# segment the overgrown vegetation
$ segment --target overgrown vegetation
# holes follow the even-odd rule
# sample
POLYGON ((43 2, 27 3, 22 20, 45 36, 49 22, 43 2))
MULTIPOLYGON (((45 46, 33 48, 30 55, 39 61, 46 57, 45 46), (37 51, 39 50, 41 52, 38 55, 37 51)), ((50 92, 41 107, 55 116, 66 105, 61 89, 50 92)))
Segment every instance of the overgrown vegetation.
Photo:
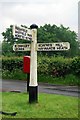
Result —
POLYGON ((49 75, 38 75, 38 82, 47 83, 51 84, 64 85, 68 85, 73 86, 73 85, 77 86, 75 85, 80 85, 80 78, 72 74, 69 74, 64 77, 66 78, 62 77, 53 77, 49 75))
MULTIPOLYGON (((80 73, 80 57, 72 58, 57 57, 39 56, 38 59, 38 81, 41 82, 46 82, 59 84, 76 85, 80 84, 80 79, 79 81, 80 73)), ((26 79, 26 74, 23 73, 23 57, 12 57, 14 58, 10 57, 11 58, 7 57, 3 57, 2 62, 2 75, 4 79, 18 79, 22 80, 26 79)))

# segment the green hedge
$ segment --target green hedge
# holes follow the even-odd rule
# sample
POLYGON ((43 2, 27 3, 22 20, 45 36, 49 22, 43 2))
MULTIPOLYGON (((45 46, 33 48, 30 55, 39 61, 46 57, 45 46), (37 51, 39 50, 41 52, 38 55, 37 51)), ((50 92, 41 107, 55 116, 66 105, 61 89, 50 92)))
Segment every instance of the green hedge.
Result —
MULTIPOLYGON (((72 58, 74 59, 70 58, 56 57, 41 56, 43 57, 38 57, 38 74, 43 75, 52 75, 53 77, 57 76, 55 77, 61 77, 59 76, 65 77, 65 75, 72 74, 76 74, 74 75, 80 76, 80 57, 72 58)), ((9 57, 3 57, 2 60, 2 72, 6 70, 10 71, 11 73, 13 70, 20 69, 18 70, 23 70, 23 58, 21 57, 7 58, 9 57)))
POLYGON ((23 58, 21 57, 3 57, 2 60, 2 70, 9 70, 10 72, 16 69, 18 69, 22 70, 23 68, 23 58))
POLYGON ((71 63, 70 68, 72 73, 77 75, 80 76, 80 57, 76 58, 74 58, 71 63))
POLYGON ((60 76, 65 77, 65 75, 72 74, 74 74, 80 76, 80 57, 74 58, 73 59, 71 58, 55 57, 49 57, 45 56, 43 57, 39 57, 38 60, 38 73, 41 74, 46 74, 58 77, 60 76))
POLYGON ((46 57, 39 58, 38 65, 38 73, 43 74, 49 74, 55 76, 60 76, 62 69, 64 69, 63 66, 64 68, 65 59, 61 58, 63 57, 56 58, 52 58, 54 57, 49 58, 45 56, 46 57))

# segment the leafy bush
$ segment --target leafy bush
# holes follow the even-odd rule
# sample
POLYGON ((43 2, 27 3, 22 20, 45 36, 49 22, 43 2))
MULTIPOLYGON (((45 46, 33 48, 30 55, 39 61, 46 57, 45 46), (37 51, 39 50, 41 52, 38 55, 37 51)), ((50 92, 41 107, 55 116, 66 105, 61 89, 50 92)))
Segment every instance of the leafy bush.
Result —
POLYGON ((58 57, 50 57, 50 58, 46 56, 44 57, 39 57, 38 60, 38 73, 41 74, 46 74, 56 76, 56 77, 63 76, 63 77, 69 73, 70 73, 70 66, 72 59, 68 58, 58 57))
POLYGON ((21 80, 26 79, 26 74, 23 74, 23 71, 18 69, 14 69, 14 70, 10 72, 9 70, 3 70, 2 77, 5 79, 12 79, 19 80, 17 79, 21 80))
POLYGON ((80 76, 80 57, 75 57, 77 58, 74 58, 70 66, 72 73, 77 75, 80 76))
POLYGON ((18 57, 13 57, 15 58, 11 57, 10 58, 8 57, 5 58, 5 56, 2 60, 2 69, 5 70, 9 70, 10 72, 16 69, 22 70, 23 68, 23 63, 22 58, 18 57))

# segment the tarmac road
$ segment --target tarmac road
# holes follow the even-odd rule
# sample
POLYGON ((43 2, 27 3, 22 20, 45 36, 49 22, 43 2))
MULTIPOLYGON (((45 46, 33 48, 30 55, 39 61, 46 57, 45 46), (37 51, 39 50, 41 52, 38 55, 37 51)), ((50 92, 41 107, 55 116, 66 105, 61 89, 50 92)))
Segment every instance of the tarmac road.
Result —
MULTIPOLYGON (((40 83, 39 84, 38 89, 39 93, 43 93, 54 94, 58 94, 62 95, 71 96, 78 97, 80 93, 80 89, 79 91, 78 86, 69 86, 55 85, 44 83, 46 84, 40 83)), ((27 92, 27 81, 15 80, 3 80, 1 81, 0 79, 0 91, 4 91, 2 92, 7 91, 16 91, 23 92, 27 92)))

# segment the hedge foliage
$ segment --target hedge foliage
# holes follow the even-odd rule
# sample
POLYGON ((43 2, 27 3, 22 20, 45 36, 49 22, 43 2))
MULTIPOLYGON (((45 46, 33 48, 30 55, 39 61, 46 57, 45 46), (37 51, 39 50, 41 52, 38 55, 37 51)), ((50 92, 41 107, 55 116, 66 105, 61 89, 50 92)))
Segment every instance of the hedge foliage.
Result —
POLYGON ((9 70, 10 72, 16 69, 18 69, 22 70, 23 68, 23 62, 22 57, 3 57, 2 60, 2 70, 9 70))
MULTIPOLYGON (((76 74, 74 75, 80 76, 80 57, 72 58, 55 57, 42 56, 38 56, 38 74, 42 75, 46 74, 44 75, 52 75, 54 77, 61 77, 59 76, 65 77, 65 75, 72 74, 76 74)), ((15 57, 13 58, 9 57, 11 58, 5 57, 3 57, 2 60, 2 71, 3 71, 7 70, 11 72, 12 71, 17 69, 22 70, 23 70, 23 58, 21 57, 15 57)))

